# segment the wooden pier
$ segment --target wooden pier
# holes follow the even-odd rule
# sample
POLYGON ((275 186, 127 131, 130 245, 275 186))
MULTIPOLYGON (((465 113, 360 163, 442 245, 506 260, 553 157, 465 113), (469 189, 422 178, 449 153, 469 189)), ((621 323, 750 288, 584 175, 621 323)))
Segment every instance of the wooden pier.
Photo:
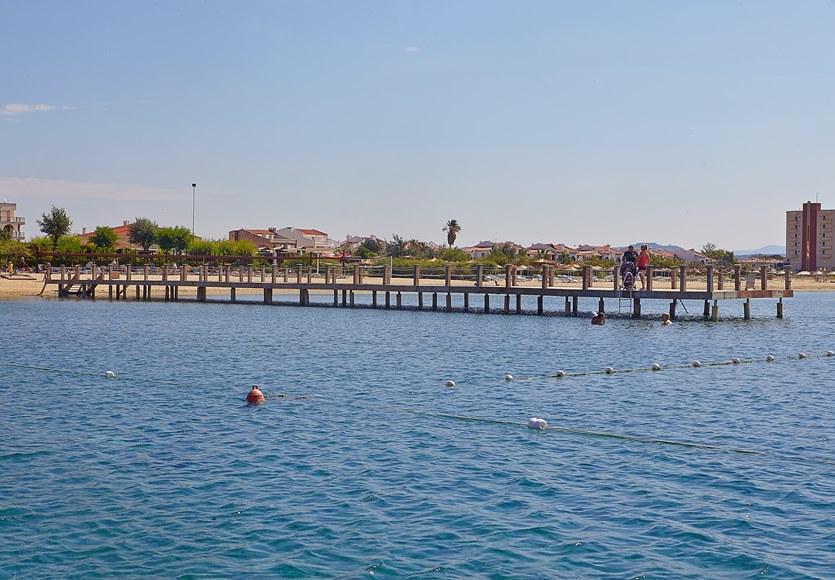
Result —
POLYGON ((536 314, 546 314, 545 298, 564 298, 564 307, 558 311, 569 316, 578 316, 580 299, 597 299, 597 312, 607 312, 607 300, 617 305, 617 311, 640 319, 643 302, 654 300, 669 302, 669 314, 674 320, 681 301, 697 301, 703 304, 702 317, 716 321, 720 318, 720 303, 742 300, 742 314, 745 321, 751 318, 750 300, 776 300, 776 317, 783 318, 783 299, 792 297, 791 272, 786 269, 776 288, 769 287, 769 274, 764 266, 757 272, 743 273, 739 266, 729 269, 706 267, 701 275, 693 277, 685 265, 673 271, 654 272, 650 267, 645 290, 620 289, 620 277, 616 266, 602 282, 591 267, 584 267, 575 281, 557 280, 558 269, 542 266, 534 283, 521 281, 516 266, 505 266, 501 276, 486 280, 483 266, 477 266, 473 276, 453 276, 452 265, 427 275, 416 266, 395 276, 391 266, 372 268, 358 266, 348 269, 329 265, 322 273, 314 273, 311 266, 292 269, 219 266, 213 269, 204 266, 170 266, 153 273, 150 268, 95 268, 85 274, 79 266, 46 273, 45 287, 55 286, 59 297, 76 296, 93 299, 105 292, 110 300, 126 300, 131 293, 136 300, 194 301, 206 302, 211 293, 213 302, 228 294, 228 302, 236 302, 238 291, 263 293, 263 304, 273 304, 276 292, 297 297, 292 302, 302 306, 311 305, 311 293, 332 295, 332 307, 354 307, 356 294, 370 295, 370 307, 404 309, 403 295, 414 295, 418 310, 453 311, 453 296, 460 296, 463 306, 454 310, 469 312, 523 313, 523 297, 536 297, 536 314), (190 296, 180 297, 181 289, 190 296), (658 288, 662 280, 667 288, 658 288))

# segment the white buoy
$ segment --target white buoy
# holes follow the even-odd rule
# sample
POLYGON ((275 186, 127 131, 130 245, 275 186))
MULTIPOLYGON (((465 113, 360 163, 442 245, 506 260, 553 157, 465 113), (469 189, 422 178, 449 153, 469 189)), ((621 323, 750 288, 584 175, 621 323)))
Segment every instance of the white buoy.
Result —
POLYGON ((769 354, 769 355, 766 356, 766 362, 774 362, 775 358, 774 356, 769 354))
POLYGON ((563 370, 557 370, 554 375, 555 377, 560 378, 564 377, 566 376, 566 372, 563 370))
POLYGON ((734 365, 741 364, 741 362, 742 362, 740 358, 733 358, 731 361, 734 365))
POLYGON ((702 366, 702 364, 699 360, 696 360, 692 361, 692 366, 696 368, 698 368, 702 366))
POLYGON ((504 380, 507 381, 512 381, 514 380, 514 376, 512 374, 508 373, 506 375, 505 373, 504 380))
POLYGON ((835 351, 831 351, 831 350, 826 352, 826 356, 829 357, 835 356, 835 351))
POLYGON ((809 356, 805 353, 803 352, 799 352, 801 353, 798 353, 798 358, 801 359, 805 359, 809 356))
POLYGON ((105 373, 106 378, 110 379, 114 379, 116 378, 116 374, 115 372, 111 370, 107 370, 105 373))
POLYGON ((528 422, 528 428, 538 430, 546 430, 548 427, 547 421, 544 419, 535 417, 531 417, 528 422))
POLYGON ((662 370, 662 366, 661 365, 657 363, 653 363, 651 370, 655 371, 659 371, 662 370))
POLYGON ((456 387, 456 383, 452 380, 448 380, 445 382, 445 386, 451 388, 452 388, 456 387))
POLYGON ((610 375, 615 373, 615 369, 612 367, 605 367, 604 370, 605 373, 610 375))

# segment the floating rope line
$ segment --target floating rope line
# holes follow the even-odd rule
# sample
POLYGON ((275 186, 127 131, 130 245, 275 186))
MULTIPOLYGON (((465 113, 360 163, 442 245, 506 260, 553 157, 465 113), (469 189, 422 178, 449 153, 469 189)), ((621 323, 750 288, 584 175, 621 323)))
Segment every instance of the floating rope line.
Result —
POLYGON ((803 352, 790 356, 785 356, 779 359, 770 354, 761 359, 745 358, 735 358, 724 360, 703 362, 699 360, 694 360, 689 363, 679 363, 668 365, 663 365, 656 363, 648 367, 621 368, 605 367, 601 370, 573 371, 560 370, 544 375, 514 376, 506 374, 505 381, 533 381, 545 379, 560 379, 572 377, 637 373, 691 368, 714 367, 762 363, 772 363, 779 360, 790 361, 796 361, 820 358, 830 358, 835 357, 835 351, 827 351, 822 355, 810 355, 803 352))
MULTIPOLYGON (((649 444, 666 445, 754 455, 766 455, 766 452, 750 449, 730 447, 697 442, 681 441, 643 436, 597 431, 577 428, 549 426, 541 432, 551 431, 560 433, 621 440, 649 444)), ((422 411, 414 409, 404 409, 404 411, 418 415, 468 422, 512 426, 529 429, 528 423, 508 420, 495 419, 473 416, 458 415, 446 413, 422 411)))

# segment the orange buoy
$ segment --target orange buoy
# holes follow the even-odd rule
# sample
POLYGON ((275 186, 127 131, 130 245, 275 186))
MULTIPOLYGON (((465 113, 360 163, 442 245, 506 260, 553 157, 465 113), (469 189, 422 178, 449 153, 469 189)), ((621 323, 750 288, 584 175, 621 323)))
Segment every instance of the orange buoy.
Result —
POLYGON ((267 402, 264 395, 257 385, 253 385, 246 397, 247 404, 252 405, 259 405, 267 402))

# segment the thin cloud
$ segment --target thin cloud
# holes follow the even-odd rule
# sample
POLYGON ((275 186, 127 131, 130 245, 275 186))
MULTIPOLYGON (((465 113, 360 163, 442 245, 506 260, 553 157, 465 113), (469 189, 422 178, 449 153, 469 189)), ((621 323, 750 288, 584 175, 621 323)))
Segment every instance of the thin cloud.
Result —
POLYGON ((153 187, 100 182, 90 182, 24 177, 0 178, 0 198, 19 199, 23 198, 44 199, 59 202, 63 200, 101 200, 124 201, 168 201, 190 197, 190 188, 185 187, 181 190, 153 187))
POLYGON ((64 106, 60 105, 16 103, 6 103, 0 111, 0 116, 13 117, 35 113, 62 110, 73 110, 75 107, 64 106))
POLYGON ((412 53, 419 52, 422 50, 420 47, 414 46, 408 46, 403 48, 403 51, 408 53, 412 53))

